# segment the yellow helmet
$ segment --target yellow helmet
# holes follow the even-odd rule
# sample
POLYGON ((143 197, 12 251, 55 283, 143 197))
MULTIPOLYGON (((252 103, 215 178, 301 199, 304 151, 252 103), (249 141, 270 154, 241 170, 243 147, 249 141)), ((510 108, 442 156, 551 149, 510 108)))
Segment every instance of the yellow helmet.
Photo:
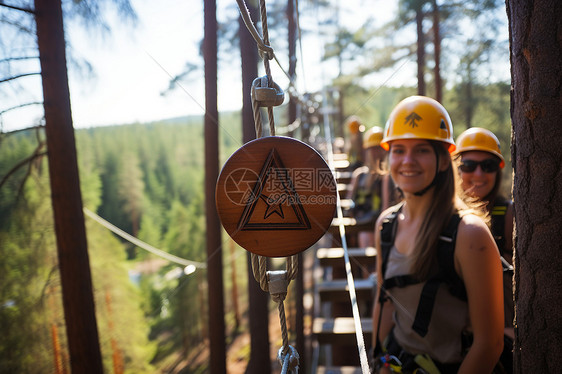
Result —
POLYGON ((502 169, 505 165, 504 158, 501 153, 499 139, 489 130, 484 128, 474 127, 463 132, 457 139, 457 147, 454 153, 454 155, 469 151, 484 151, 493 154, 501 159, 500 166, 502 169))
POLYGON ((356 134, 365 130, 364 126, 361 123, 358 117, 356 116, 351 116, 346 120, 346 124, 351 134, 356 134))
POLYGON ((438 102, 431 98, 423 96, 411 96, 398 103, 391 113, 385 127, 384 137, 381 142, 381 146, 386 150, 390 150, 389 142, 398 139, 423 139, 440 141, 449 144, 448 151, 452 153, 455 149, 455 144, 453 138, 452 123, 449 115, 445 108, 438 102))
POLYGON ((366 149, 371 147, 380 146, 380 143, 383 137, 383 130, 382 128, 378 126, 374 126, 366 131, 363 138, 364 139, 363 144, 363 148, 366 149))

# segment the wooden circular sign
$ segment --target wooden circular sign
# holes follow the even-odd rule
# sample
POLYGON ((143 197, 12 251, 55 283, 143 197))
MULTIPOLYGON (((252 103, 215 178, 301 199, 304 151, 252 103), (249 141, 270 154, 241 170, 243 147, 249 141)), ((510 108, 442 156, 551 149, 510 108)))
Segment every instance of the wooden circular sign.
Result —
POLYGON ((224 228, 234 241, 247 250, 261 256, 274 257, 290 256, 305 250, 314 244, 328 229, 333 218, 337 199, 337 187, 331 171, 319 153, 304 143, 288 137, 271 136, 258 139, 247 143, 233 154, 225 164, 219 176, 215 193, 217 209, 224 228))

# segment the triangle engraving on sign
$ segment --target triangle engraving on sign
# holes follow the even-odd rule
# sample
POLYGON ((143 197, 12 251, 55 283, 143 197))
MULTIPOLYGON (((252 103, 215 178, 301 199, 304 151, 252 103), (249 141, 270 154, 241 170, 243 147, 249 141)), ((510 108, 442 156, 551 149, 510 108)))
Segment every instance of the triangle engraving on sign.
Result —
POLYGON ((261 171, 238 223, 238 230, 306 230, 312 228, 296 191, 288 169, 284 167, 278 152, 273 148, 270 152, 262 167, 261 171))

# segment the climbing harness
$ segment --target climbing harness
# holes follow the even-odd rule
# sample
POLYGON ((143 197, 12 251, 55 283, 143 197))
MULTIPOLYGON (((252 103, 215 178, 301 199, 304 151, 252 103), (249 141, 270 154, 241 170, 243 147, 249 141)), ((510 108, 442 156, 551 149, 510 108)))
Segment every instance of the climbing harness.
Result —
MULTIPOLYGON (((439 268, 438 273, 427 281, 423 288, 412 328, 415 331, 422 337, 427 334, 430 321, 439 285, 444 282, 449 285, 449 293, 463 301, 467 300, 466 290, 463 282, 454 269, 454 251, 456 240, 456 234, 458 225, 461 219, 459 215, 454 214, 440 236, 436 252, 439 268)), ((384 280, 382 286, 385 291, 389 290, 395 287, 404 287, 415 284, 420 283, 420 281, 410 275, 401 275, 386 279, 384 278, 391 249, 394 243, 394 239, 397 223, 397 216, 401 210, 402 205, 383 220, 381 235, 382 275, 384 280)))
MULTIPOLYGON (((449 292, 457 298, 463 301, 467 301, 466 289, 463 282, 454 269, 454 251, 456 240, 457 227, 461 219, 458 214, 454 214, 441 234, 437 246, 436 252, 438 267, 437 274, 428 279, 423 286, 412 326, 412 330, 423 338, 427 334, 440 283, 447 283, 449 292)), ((403 350, 394 337, 393 330, 382 345, 377 334, 374 354, 376 366, 381 367, 381 359, 388 355, 396 358, 394 362, 399 368, 389 368, 394 372, 440 374, 438 373, 456 372, 458 364, 447 365, 436 362, 427 355, 412 354, 403 350)), ((404 204, 400 204, 393 212, 383 220, 381 231, 381 245, 382 273, 383 282, 379 302, 381 306, 377 331, 379 331, 382 317, 382 308, 388 297, 386 291, 396 287, 405 287, 416 284, 423 283, 411 275, 400 275, 385 279, 386 270, 397 229, 397 217, 404 204)))
MULTIPOLYGON (((448 286, 448 292, 463 302, 468 300, 464 283, 454 269, 454 253, 457 229, 461 219, 458 214, 454 214, 445 228, 440 235, 436 252, 438 267, 437 273, 427 281, 423 287, 412 327, 412 330, 422 337, 427 334, 439 284, 444 283, 448 286)), ((437 362, 427 355, 412 354, 403 350, 396 340, 392 330, 382 345, 377 337, 377 351, 373 353, 376 362, 384 355, 394 355, 400 363, 400 371, 393 370, 393 372, 440 374, 438 373, 456 373, 460 364, 445 364, 437 362)), ((379 300, 381 307, 387 299, 386 291, 396 287, 404 287, 420 283, 421 282, 410 275, 402 275, 384 279, 384 276, 392 247, 393 247, 397 224, 397 216, 401 210, 402 204, 383 220, 381 231, 381 251, 383 283, 379 300)), ((493 372, 499 374, 506 373, 505 369, 511 360, 505 349, 493 372)), ((463 355, 467 352, 472 344, 472 334, 464 330, 460 338, 463 355)), ((509 272, 512 267, 500 256, 504 272, 509 272)), ((507 336, 504 337, 508 353, 512 344, 507 336)), ((382 313, 380 313, 378 323, 379 331, 382 313)))

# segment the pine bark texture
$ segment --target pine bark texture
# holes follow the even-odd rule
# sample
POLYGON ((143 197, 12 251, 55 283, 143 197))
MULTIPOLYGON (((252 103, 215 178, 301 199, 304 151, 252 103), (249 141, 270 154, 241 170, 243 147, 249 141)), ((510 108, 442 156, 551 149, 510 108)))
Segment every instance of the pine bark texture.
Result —
POLYGON ((562 102, 562 3, 558 0, 507 0, 510 36, 512 87, 511 115, 512 119, 512 156, 514 171, 513 195, 515 203, 516 233, 514 237, 515 253, 515 273, 516 335, 514 355, 515 373, 549 373, 560 372, 560 358, 562 354, 562 286, 561 250, 562 246, 562 102))
POLYGON ((214 374, 226 373, 226 354, 224 310, 223 272, 222 253, 221 226, 215 205, 214 192, 219 173, 219 158, 218 153, 219 149, 218 134, 219 122, 217 84, 217 50, 218 46, 217 39, 216 0, 204 0, 204 29, 203 51, 205 66, 205 117, 204 122, 205 154, 205 200, 207 269, 209 317, 208 321, 210 345, 210 354, 209 373, 214 374))
MULTIPOLYGON (((247 266, 249 305, 250 351, 250 358, 245 372, 249 374, 259 373, 269 374, 271 371, 269 333, 269 327, 268 304, 270 299, 268 294, 261 290, 259 283, 253 277, 250 252, 247 252, 247 266)), ((242 124, 243 144, 256 139, 256 135, 251 96, 251 88, 253 80, 258 76, 258 56, 256 43, 247 29, 241 17, 239 17, 239 31, 241 58, 243 102, 242 111, 242 124)), ((246 2, 252 20, 257 20, 259 16, 256 0, 246 2)))
POLYGON ((421 8, 421 4, 419 4, 419 9, 416 9, 416 18, 417 40, 417 68, 418 90, 418 95, 426 96, 425 71, 425 36, 423 30, 423 12, 421 8))
POLYGON ((51 192, 60 273, 62 288, 66 329, 72 373, 103 373, 103 368, 97 326, 83 210, 73 125, 72 121, 66 61, 61 0, 35 0, 35 13, 44 102, 45 122, 51 192))

